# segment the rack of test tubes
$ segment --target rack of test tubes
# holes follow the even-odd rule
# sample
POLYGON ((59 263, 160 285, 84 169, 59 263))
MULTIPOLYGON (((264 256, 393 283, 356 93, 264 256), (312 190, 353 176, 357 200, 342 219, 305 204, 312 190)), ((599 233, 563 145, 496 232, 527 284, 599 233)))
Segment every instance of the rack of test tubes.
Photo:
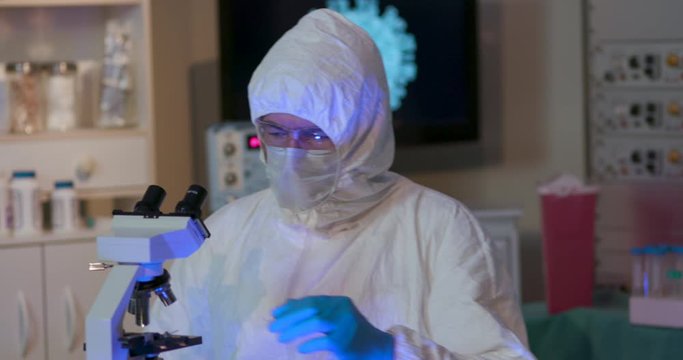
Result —
POLYGON ((683 246, 657 245, 631 248, 632 268, 632 274, 631 295, 629 303, 629 319, 632 324, 664 327, 683 328, 683 246))

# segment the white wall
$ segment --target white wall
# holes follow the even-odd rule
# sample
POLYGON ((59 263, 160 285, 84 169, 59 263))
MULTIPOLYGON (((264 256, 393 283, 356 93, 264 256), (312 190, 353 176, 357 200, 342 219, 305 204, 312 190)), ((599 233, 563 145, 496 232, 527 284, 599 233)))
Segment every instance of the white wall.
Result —
MULTIPOLYGON (((583 109, 582 19, 580 0, 499 0, 502 7, 502 71, 503 77, 502 162, 493 166, 448 172, 409 174, 412 179, 457 198, 474 208, 499 207, 518 207, 525 211, 520 223, 522 237, 523 287, 525 300, 537 300, 543 298, 540 235, 540 220, 539 201, 535 192, 536 182, 559 172, 568 172, 581 176, 585 174, 585 124, 583 109)), ((218 57, 217 22, 217 6, 214 0, 194 0, 191 6, 192 62, 214 61, 218 57)))
POLYGON ((463 171, 418 174, 411 176, 416 181, 458 198, 470 206, 476 208, 513 206, 523 209, 524 214, 519 224, 522 232, 523 296, 525 300, 536 300, 543 297, 540 237, 541 225, 539 202, 535 189, 537 182, 560 172, 568 172, 583 177, 585 173, 585 124, 583 108, 582 19, 581 0, 501 0, 503 13, 503 42, 502 57, 503 74, 502 163, 491 166, 463 171))
POLYGON ((218 27, 218 8, 217 4, 219 0, 192 0, 190 11, 191 22, 190 35, 193 40, 191 46, 191 56, 192 62, 197 62, 217 60, 219 52, 218 27))

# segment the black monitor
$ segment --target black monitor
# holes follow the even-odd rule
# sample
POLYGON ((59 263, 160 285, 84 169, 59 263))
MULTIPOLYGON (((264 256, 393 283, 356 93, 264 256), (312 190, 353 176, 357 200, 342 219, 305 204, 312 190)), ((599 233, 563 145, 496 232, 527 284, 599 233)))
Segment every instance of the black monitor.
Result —
MULTIPOLYGON (((416 78, 406 86, 406 94, 393 114, 394 127, 397 141, 397 154, 394 168, 402 171, 446 169, 473 166, 497 160, 499 136, 494 128, 499 127, 497 68, 487 72, 488 79, 494 79, 495 85, 484 86, 482 66, 490 65, 492 59, 483 57, 486 44, 497 32, 492 30, 498 23, 497 8, 481 4, 475 0, 393 0, 378 1, 380 14, 389 6, 396 7, 399 16, 406 21, 407 31, 415 37, 417 48, 415 52, 416 78)), ((219 0, 220 16, 220 39, 222 102, 222 118, 227 119, 249 118, 247 95, 247 85, 253 71, 275 41, 311 9, 326 7, 326 0, 303 0, 291 1, 269 0, 219 0)))

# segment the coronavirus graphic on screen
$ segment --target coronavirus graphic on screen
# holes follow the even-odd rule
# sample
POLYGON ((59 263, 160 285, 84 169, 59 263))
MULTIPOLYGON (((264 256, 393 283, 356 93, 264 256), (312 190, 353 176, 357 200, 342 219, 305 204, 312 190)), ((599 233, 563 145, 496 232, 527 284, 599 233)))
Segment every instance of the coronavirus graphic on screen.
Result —
POLYGON ((400 108, 402 99, 407 95, 406 86, 417 77, 417 66, 415 60, 415 54, 417 46, 415 38, 412 34, 408 33, 406 21, 400 17, 398 9, 390 5, 385 8, 384 12, 380 14, 379 4, 377 0, 355 0, 355 7, 351 7, 349 0, 327 0, 327 7, 340 13, 368 32, 377 45, 382 57, 389 87, 391 108, 395 111, 400 108))

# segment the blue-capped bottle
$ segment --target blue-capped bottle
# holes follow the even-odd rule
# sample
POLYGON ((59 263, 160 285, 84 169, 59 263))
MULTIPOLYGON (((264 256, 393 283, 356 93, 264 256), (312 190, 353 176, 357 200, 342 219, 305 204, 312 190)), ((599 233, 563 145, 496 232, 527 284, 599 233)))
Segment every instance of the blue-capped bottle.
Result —
POLYGON ((35 171, 31 170, 14 171, 10 184, 12 216, 12 228, 14 236, 22 236, 35 235, 42 232, 42 211, 39 187, 35 171))
POLYGON ((69 180, 61 180, 55 182, 51 198, 51 208, 52 230, 55 232, 66 232, 76 230, 79 226, 79 219, 78 202, 73 181, 69 180))

